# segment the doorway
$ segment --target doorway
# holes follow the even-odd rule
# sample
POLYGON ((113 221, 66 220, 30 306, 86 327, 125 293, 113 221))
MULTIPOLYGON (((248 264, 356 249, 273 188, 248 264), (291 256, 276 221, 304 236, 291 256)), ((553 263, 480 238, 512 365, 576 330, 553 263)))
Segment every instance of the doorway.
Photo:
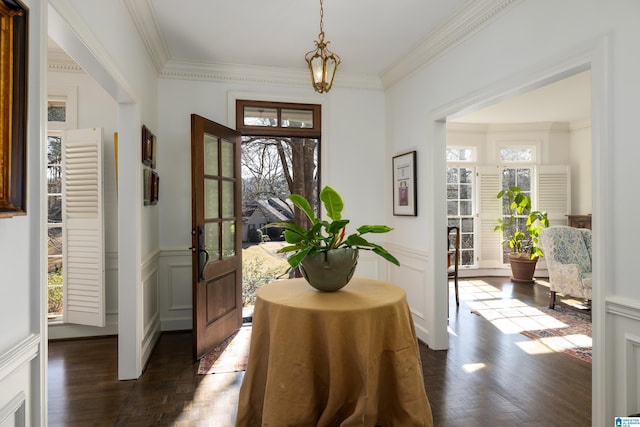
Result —
MULTIPOLYGON (((586 71, 590 72, 590 80, 584 93, 590 98, 594 97, 589 106, 589 119, 593 121, 593 128, 589 127, 589 140, 590 144, 588 152, 590 161, 581 173, 588 173, 589 194, 592 198, 590 206, 593 211, 594 235, 593 270, 594 292, 592 309, 602 314, 604 309, 601 297, 605 291, 599 286, 605 286, 606 255, 603 250, 606 207, 602 202, 607 199, 602 186, 608 172, 608 164, 605 159, 609 157, 604 151, 602 136, 606 133, 607 125, 605 108, 608 88, 604 78, 603 67, 604 61, 601 49, 595 48, 593 62, 584 62, 583 58, 574 59, 573 68, 568 68, 566 63, 560 66, 554 65, 547 67, 543 77, 519 76, 528 82, 519 88, 497 84, 479 94, 470 95, 470 98, 463 102, 458 101, 449 108, 434 114, 434 133, 441 146, 433 148, 436 157, 444 158, 448 141, 447 133, 449 124, 472 112, 481 111, 483 107, 494 105, 496 99, 510 99, 508 94, 521 93, 530 90, 549 86, 568 77, 579 75, 586 71)), ((595 361, 603 350, 598 350, 604 323, 597 314, 593 319, 593 352, 595 361)), ((603 374, 596 367, 595 363, 593 371, 593 396, 600 396, 599 385, 604 384, 603 374)), ((443 182, 439 200, 434 200, 434 204, 445 203, 446 197, 445 186, 443 182)), ((447 220, 444 214, 441 218, 436 218, 436 228, 443 228, 447 220)), ((442 165, 441 176, 445 177, 446 163, 442 165)), ((446 342, 446 334, 437 336, 446 342)), ((543 156, 550 158, 550 152, 543 152, 543 156)), ((513 85, 513 80, 509 80, 506 84, 513 85)), ((481 270, 476 270, 481 275, 486 274, 481 270)), ((599 407, 594 406, 595 413, 599 411, 599 407)), ((594 404, 599 400, 594 398, 594 404)), ((576 179, 572 173, 572 180, 576 179)), ((437 174, 436 179, 441 179, 437 174)))
MULTIPOLYGON (((492 229, 497 223, 499 208, 490 184, 495 180, 500 189, 508 184, 499 181, 509 178, 508 185, 518 185, 531 196, 535 208, 549 213, 550 225, 567 225, 567 215, 591 215, 592 209, 591 71, 585 70, 473 112, 447 121, 446 151, 447 163, 447 220, 449 226, 455 225, 461 228, 461 275, 491 274, 491 270, 508 268, 500 244, 502 237, 492 229), (558 193, 566 180, 566 203, 548 202, 550 192, 558 193), (554 165, 550 173, 548 165, 554 165), (556 176, 564 173, 562 179, 556 176)), ((542 259, 536 275, 546 275, 546 265, 542 259)))
POLYGON ((311 104, 247 100, 236 100, 236 128, 242 132, 242 176, 243 188, 242 207, 244 219, 243 228, 243 300, 246 309, 245 318, 250 319, 258 288, 271 281, 295 275, 286 261, 287 255, 278 251, 286 245, 281 227, 270 227, 269 224, 276 222, 293 222, 300 223, 307 218, 295 211, 286 197, 293 193, 302 195, 310 201, 317 213, 319 208, 318 195, 319 191, 321 110, 320 105, 311 104))

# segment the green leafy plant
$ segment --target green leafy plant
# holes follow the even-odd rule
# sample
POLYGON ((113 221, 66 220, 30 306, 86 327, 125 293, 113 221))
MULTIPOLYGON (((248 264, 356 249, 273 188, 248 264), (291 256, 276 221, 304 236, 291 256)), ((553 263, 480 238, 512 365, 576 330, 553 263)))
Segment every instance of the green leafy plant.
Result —
POLYGON ((368 241, 361 236, 367 233, 387 233, 393 229, 384 225, 363 225, 357 228, 357 232, 346 236, 346 227, 350 220, 342 218, 342 212, 344 205, 342 198, 333 188, 325 185, 320 194, 320 199, 323 203, 330 221, 318 219, 310 204, 302 195, 292 194, 288 197, 292 203, 304 212, 311 222, 311 227, 306 229, 292 222, 277 222, 269 224, 265 227, 280 227, 284 229, 284 238, 289 245, 277 251, 283 253, 294 252, 288 258, 288 262, 292 268, 296 268, 305 257, 338 248, 348 247, 372 251, 392 263, 399 266, 399 261, 381 246, 368 241))
POLYGON ((532 211, 530 197, 519 188, 514 186, 506 190, 502 190, 497 194, 497 198, 503 200, 508 206, 510 213, 506 218, 502 217, 498 219, 498 224, 493 230, 501 232, 504 237, 502 244, 509 249, 511 253, 520 256, 527 256, 531 259, 544 256, 542 249, 538 246, 540 230, 549 226, 548 216, 546 212, 536 211, 532 211))

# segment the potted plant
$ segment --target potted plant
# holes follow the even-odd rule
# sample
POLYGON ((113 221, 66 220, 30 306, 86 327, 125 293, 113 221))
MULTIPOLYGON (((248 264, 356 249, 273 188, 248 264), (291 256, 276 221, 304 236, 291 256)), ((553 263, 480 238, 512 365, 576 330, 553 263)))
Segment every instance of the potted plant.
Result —
POLYGON ((341 217, 344 204, 342 198, 332 187, 325 186, 320 193, 320 199, 323 203, 329 220, 321 220, 315 214, 310 204, 302 195, 292 194, 288 197, 294 205, 300 209, 310 219, 311 227, 305 228, 292 222, 279 222, 268 224, 267 227, 280 227, 284 229, 284 238, 289 245, 282 248, 277 252, 286 253, 292 253, 288 258, 289 265, 293 268, 299 268, 303 276, 311 285, 321 290, 330 291, 339 289, 348 283, 354 273, 358 257, 358 250, 370 250, 390 262, 399 266, 399 261, 380 245, 368 241, 361 236, 367 233, 387 233, 393 229, 384 225, 363 225, 357 228, 356 232, 346 236, 346 227, 350 220, 341 217))
POLYGON ((510 250, 509 259, 512 272, 512 281, 519 283, 532 283, 534 273, 538 258, 544 256, 542 249, 538 246, 540 230, 549 226, 547 212, 533 211, 531 207, 531 197, 515 186, 497 193, 497 198, 503 200, 503 205, 508 207, 509 215, 498 218, 498 224, 494 229, 502 234, 504 239, 502 244, 510 250))

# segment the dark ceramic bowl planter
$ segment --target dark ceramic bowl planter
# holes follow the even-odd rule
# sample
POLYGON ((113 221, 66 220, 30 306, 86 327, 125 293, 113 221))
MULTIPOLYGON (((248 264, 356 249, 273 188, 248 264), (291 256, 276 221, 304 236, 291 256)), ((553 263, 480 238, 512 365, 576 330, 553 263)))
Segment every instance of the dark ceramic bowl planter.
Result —
POLYGON ((302 260, 299 266, 299 269, 303 276, 312 287, 324 292, 334 292, 346 286, 353 276, 357 265, 358 257, 358 250, 351 248, 339 248, 320 253, 313 255, 309 255, 302 260))
POLYGON ((395 265, 400 266, 399 261, 383 247, 366 239, 362 236, 369 233, 377 234, 390 232, 393 228, 383 225, 361 225, 352 234, 347 234, 348 219, 342 218, 344 203, 340 195, 331 187, 325 186, 320 193, 320 198, 325 208, 328 220, 319 219, 307 199, 297 193, 287 196, 295 207, 307 216, 311 225, 304 227, 293 222, 277 222, 268 224, 264 227, 276 227, 284 229, 284 237, 288 245, 280 249, 278 253, 290 253, 287 260, 292 269, 298 268, 305 279, 314 287, 322 291, 335 291, 346 285, 354 274, 359 250, 369 250, 395 265))

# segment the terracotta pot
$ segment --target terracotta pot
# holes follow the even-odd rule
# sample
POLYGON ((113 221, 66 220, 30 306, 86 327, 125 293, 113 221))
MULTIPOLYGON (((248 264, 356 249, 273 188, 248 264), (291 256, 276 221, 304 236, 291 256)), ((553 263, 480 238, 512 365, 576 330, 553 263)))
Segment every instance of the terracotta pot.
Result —
POLYGON ((515 283, 533 283, 536 281, 533 277, 538 259, 537 257, 532 260, 526 255, 521 257, 510 253, 509 257, 512 274, 511 281, 515 283))
POLYGON ((358 257, 358 249, 348 248, 339 248, 304 258, 299 266, 299 270, 303 276, 311 286, 321 291, 328 292, 336 291, 342 288, 351 280, 356 268, 358 257))

